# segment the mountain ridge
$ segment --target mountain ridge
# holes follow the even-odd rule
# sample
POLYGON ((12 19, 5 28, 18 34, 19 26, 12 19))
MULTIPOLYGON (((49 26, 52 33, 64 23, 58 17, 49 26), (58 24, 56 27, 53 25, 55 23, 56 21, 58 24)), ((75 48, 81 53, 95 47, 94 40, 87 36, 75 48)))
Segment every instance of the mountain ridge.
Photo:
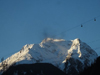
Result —
POLYGON ((8 67, 15 63, 17 64, 15 65, 22 64, 26 64, 41 63, 50 63, 57 67, 61 70, 65 72, 67 74, 71 75, 72 73, 70 70, 73 69, 73 75, 74 73, 75 72, 77 74, 81 71, 86 67, 91 65, 95 60, 98 56, 96 52, 89 47, 86 43, 83 42, 79 39, 78 38, 74 40, 68 41, 67 41, 63 39, 59 39, 48 38, 44 39, 40 44, 26 44, 21 50, 5 60, 8 65, 8 67))

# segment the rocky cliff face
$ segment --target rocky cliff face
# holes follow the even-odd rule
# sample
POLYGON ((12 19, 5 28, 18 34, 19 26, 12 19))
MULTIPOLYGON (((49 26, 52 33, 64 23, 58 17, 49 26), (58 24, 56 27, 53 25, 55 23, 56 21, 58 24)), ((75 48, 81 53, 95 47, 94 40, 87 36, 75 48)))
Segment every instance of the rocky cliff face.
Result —
MULTIPOLYGON (((29 44, 24 46, 21 50, 5 60, 8 65, 6 66, 8 67, 13 64, 16 63, 16 65, 21 64, 25 64, 42 63, 50 63, 57 67, 61 70, 65 72, 66 74, 71 75, 76 74, 76 75, 80 72, 83 71, 84 68, 91 65, 95 60, 98 56, 96 52, 89 47, 86 43, 83 42, 79 39, 72 40, 70 41, 66 41, 63 39, 58 39, 46 38, 48 39, 44 39, 40 44, 29 44)), ((1 68, 2 70, 2 67, 1 68)))

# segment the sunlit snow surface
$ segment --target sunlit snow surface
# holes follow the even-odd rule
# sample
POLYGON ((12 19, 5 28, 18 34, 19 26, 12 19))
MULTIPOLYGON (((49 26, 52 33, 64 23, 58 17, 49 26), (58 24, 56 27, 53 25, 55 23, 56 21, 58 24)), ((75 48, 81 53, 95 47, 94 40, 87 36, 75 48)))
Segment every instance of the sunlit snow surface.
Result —
MULTIPOLYGON (((64 70, 64 63, 66 63, 66 58, 72 58, 77 59, 83 63, 83 66, 86 59, 87 59, 90 61, 86 64, 90 65, 92 65, 90 64, 94 62, 94 59, 96 59, 98 55, 86 44, 84 43, 79 39, 72 40, 70 41, 66 41, 63 39, 58 39, 46 38, 48 39, 44 39, 40 44, 28 44, 24 46, 23 47, 21 50, 10 57, 6 59, 7 63, 9 66, 15 63, 18 64, 26 64, 41 63, 50 63, 56 66, 62 70, 64 70)), ((70 66, 70 63, 69 64, 70 66)), ((1 68, 2 70, 2 67, 1 68)))

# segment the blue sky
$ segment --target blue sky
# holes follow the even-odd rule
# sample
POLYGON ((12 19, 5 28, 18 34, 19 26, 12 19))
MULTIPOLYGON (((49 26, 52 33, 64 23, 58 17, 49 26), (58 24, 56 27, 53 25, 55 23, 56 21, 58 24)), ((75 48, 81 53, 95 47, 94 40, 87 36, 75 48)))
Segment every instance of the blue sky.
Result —
MULTIPOLYGON (((26 44, 40 43, 45 37, 62 38, 66 40, 71 40, 76 38, 80 38, 83 42, 85 42, 90 45, 93 49, 100 47, 100 28, 100 17, 98 17, 100 14, 100 0, 0 0, 0 58, 3 57, 7 57, 18 51, 26 44), (96 16, 96 21, 93 21, 91 19, 95 18, 96 16), (89 20, 91 20, 92 21, 90 21, 86 23, 85 22, 89 20), (64 33, 60 33, 64 31, 67 31, 64 33), (81 26, 82 23, 84 23, 82 27, 81 26), (75 26, 79 26, 75 28, 72 28, 75 27, 75 26), (73 29, 69 31, 70 28, 71 28, 73 29), (53 37, 54 36, 56 37, 53 37), (99 41, 96 41, 97 40, 99 41)), ((97 49, 96 51, 100 56, 100 49, 97 49)))

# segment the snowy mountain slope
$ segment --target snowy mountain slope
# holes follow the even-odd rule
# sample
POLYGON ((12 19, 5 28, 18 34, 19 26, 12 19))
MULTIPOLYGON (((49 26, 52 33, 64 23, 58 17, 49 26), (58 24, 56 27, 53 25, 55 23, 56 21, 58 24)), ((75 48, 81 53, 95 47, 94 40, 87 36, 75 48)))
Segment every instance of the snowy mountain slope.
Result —
MULTIPOLYGON (((8 67, 13 64, 16 63, 16 65, 19 64, 26 64, 41 63, 50 63, 57 67, 63 71, 64 71, 68 74, 70 73, 71 75, 72 71, 70 70, 73 70, 73 73, 77 73, 83 70, 84 68, 85 67, 90 66, 98 56, 96 52, 91 49, 86 43, 84 43, 79 39, 72 40, 70 41, 66 41, 63 39, 58 39, 46 38, 48 39, 44 39, 40 44, 28 44, 24 46, 21 50, 5 60, 6 61, 8 65, 7 65, 8 67)), ((1 68, 2 70, 2 67, 1 68)))

